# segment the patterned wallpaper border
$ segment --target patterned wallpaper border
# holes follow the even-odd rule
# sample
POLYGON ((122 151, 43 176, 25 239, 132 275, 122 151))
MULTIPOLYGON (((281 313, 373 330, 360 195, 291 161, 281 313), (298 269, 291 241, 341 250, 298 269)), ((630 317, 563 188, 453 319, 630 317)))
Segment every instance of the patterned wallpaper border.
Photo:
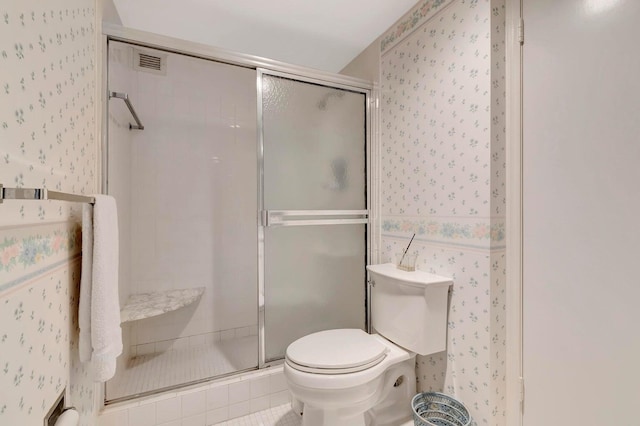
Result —
POLYGON ((454 0, 424 0, 408 14, 404 16, 398 24, 384 35, 380 44, 380 48, 382 53, 394 46, 399 41, 408 33, 419 26, 434 15, 440 9, 453 1, 454 0))
POLYGON ((395 237, 410 237, 414 232, 418 240, 461 246, 486 249, 499 249, 504 248, 506 232, 504 221, 493 223, 486 221, 456 219, 456 221, 446 221, 434 219, 414 218, 403 218, 383 217, 381 227, 383 235, 395 237))
POLYGON ((62 222, 38 226, 30 226, 22 228, 8 228, 0 229, 0 296, 6 291, 41 274, 42 274, 79 255, 81 250, 81 230, 79 224, 71 222, 62 222))

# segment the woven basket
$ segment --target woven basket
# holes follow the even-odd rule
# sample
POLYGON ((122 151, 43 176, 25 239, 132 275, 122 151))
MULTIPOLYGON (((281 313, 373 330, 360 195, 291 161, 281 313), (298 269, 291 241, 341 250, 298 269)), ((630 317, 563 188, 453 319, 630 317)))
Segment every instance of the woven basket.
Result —
POLYGON ((450 396, 441 393, 433 392, 421 393, 414 396, 412 400, 412 407, 415 426, 469 426, 471 423, 471 418, 468 411, 464 405, 450 396))

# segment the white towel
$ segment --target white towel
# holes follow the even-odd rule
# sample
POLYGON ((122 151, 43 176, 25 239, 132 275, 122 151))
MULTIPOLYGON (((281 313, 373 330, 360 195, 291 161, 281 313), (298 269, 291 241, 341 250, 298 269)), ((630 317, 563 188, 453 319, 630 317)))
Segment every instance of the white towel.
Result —
POLYGON ((96 200, 92 217, 93 227, 91 223, 91 207, 87 206, 83 211, 83 257, 79 313, 80 333, 80 360, 92 360, 95 382, 105 382, 115 375, 116 359, 122 352, 122 337, 120 323, 120 311, 118 289, 118 231, 116 203, 114 198, 106 195, 94 195, 96 200), (91 253, 85 261, 85 254, 91 253))
POLYGON ((83 205, 82 228, 82 260, 78 320, 80 329, 79 344, 79 351, 80 361, 87 362, 91 360, 92 349, 91 344, 91 300, 92 280, 93 258, 93 205, 86 203, 83 205))

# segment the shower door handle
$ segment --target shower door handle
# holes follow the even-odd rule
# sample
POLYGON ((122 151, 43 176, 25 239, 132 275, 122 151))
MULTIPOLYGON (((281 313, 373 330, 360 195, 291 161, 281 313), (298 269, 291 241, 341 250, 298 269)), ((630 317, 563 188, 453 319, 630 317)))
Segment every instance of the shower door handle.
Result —
POLYGON ((262 225, 265 227, 290 226, 338 225, 341 224, 367 224, 369 220, 368 217, 368 210, 264 210, 262 213, 262 225))

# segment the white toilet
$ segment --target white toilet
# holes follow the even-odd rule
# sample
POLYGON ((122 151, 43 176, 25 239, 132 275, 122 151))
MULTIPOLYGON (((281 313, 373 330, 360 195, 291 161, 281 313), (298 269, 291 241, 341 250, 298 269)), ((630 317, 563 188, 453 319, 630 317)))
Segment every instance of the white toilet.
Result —
POLYGON ((372 326, 378 334, 370 334, 358 329, 340 329, 317 332, 298 339, 287 347, 284 368, 284 373, 293 397, 293 406, 303 412, 303 426, 390 426, 400 424, 411 417, 410 400, 416 392, 415 361, 416 354, 426 355, 446 350, 448 289, 452 284, 451 279, 420 271, 408 272, 397 269, 393 263, 367 266, 372 283, 371 292, 371 304, 372 326))

